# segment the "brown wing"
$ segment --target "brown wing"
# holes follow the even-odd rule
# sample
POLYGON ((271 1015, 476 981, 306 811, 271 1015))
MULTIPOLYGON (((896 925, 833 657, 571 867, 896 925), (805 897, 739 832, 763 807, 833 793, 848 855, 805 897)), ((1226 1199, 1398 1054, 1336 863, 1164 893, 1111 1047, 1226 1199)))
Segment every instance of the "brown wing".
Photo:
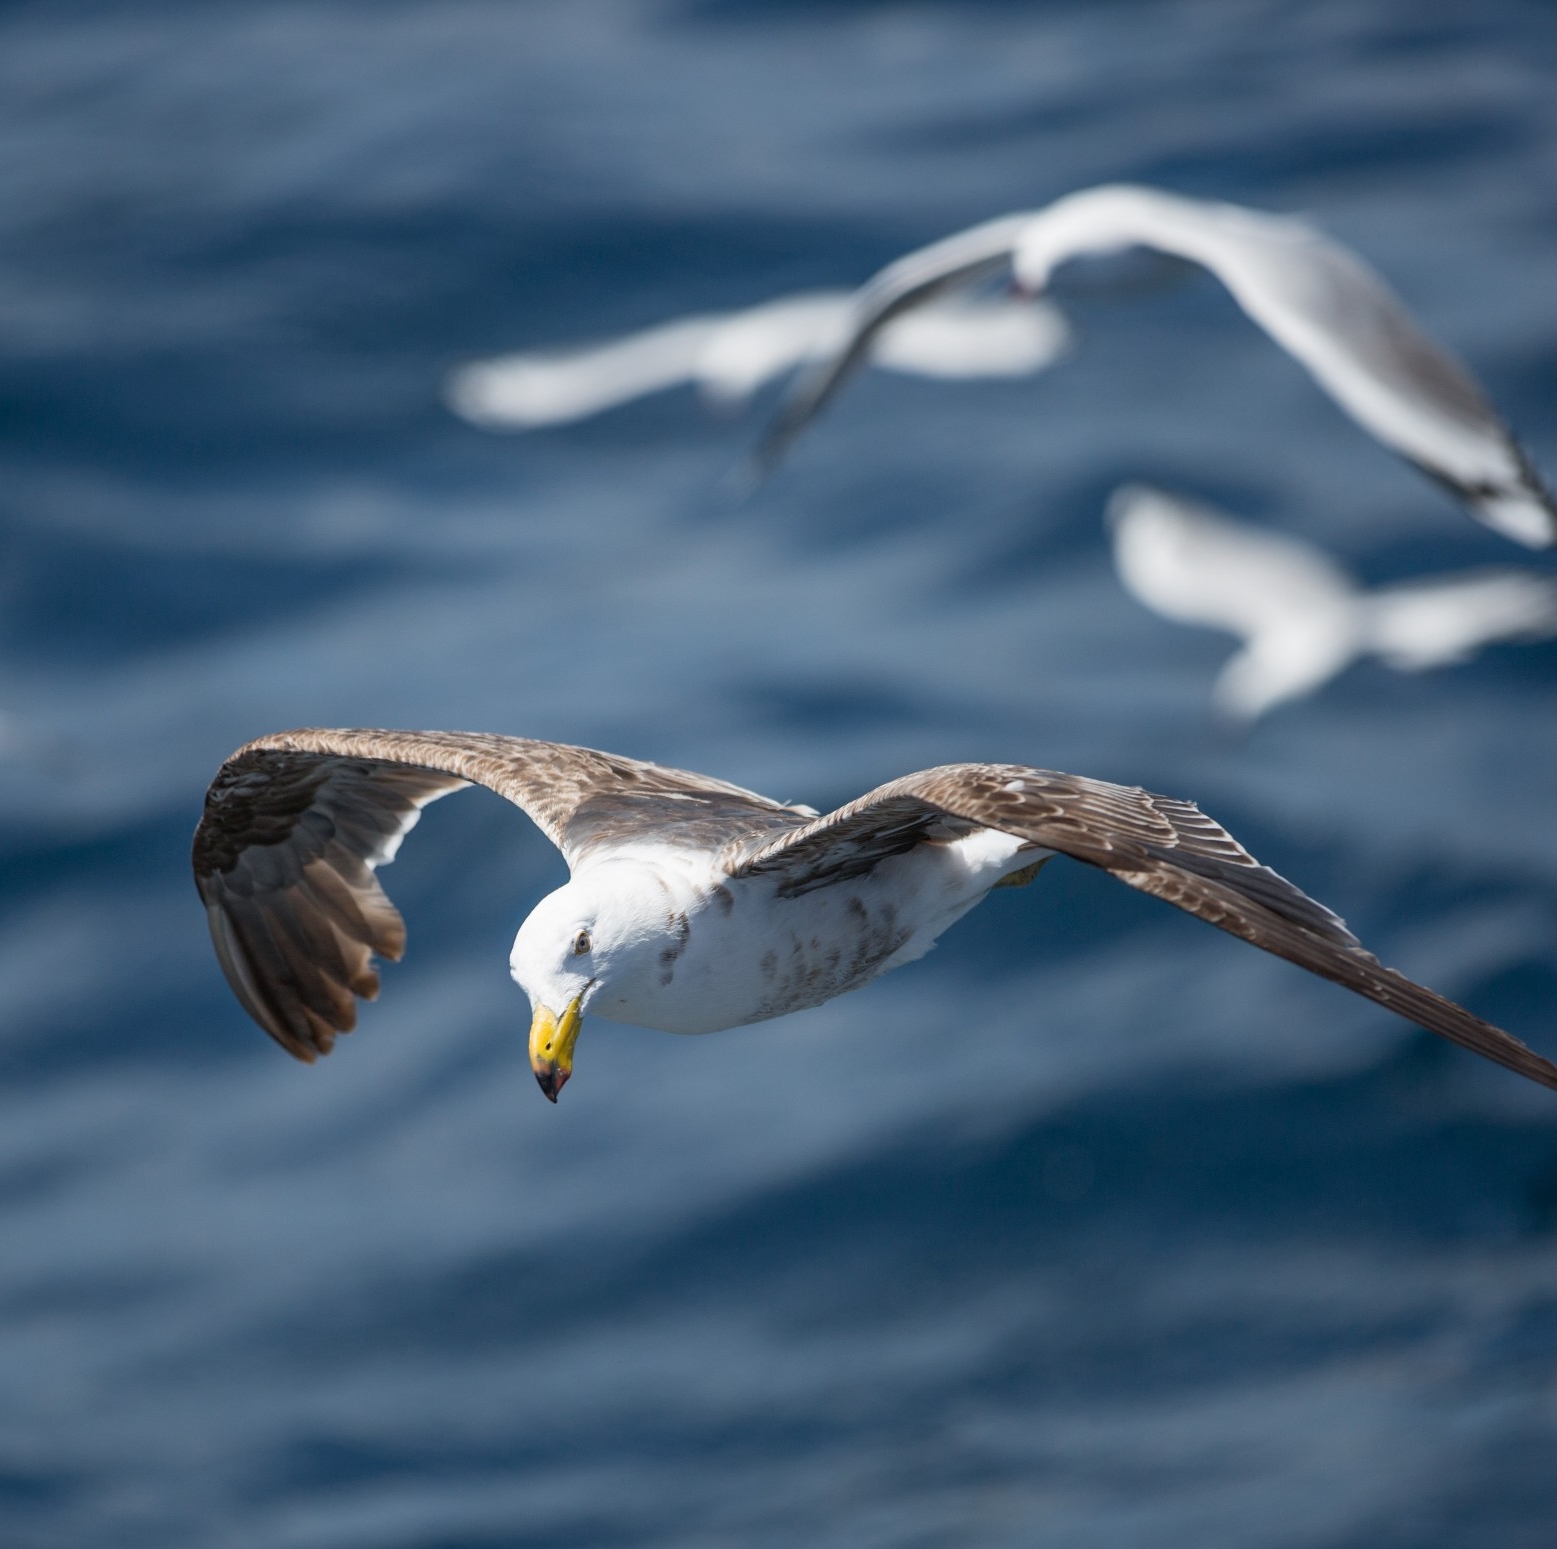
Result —
POLYGON ((256 1022, 293 1055, 310 1063, 356 1024, 355 997, 374 998, 380 987, 372 956, 398 960, 405 945, 404 923, 375 878, 374 868, 391 860, 425 804, 477 782, 520 806, 576 866, 598 850, 613 849, 643 836, 717 849, 738 835, 765 838, 806 822, 803 814, 718 780, 569 745, 481 734, 306 729, 258 739, 231 755, 212 782, 193 847, 193 865, 219 961, 234 992, 256 1022))
POLYGON ((966 764, 939 767, 897 780, 822 818, 761 846, 726 852, 732 874, 774 873, 780 878, 780 892, 794 894, 863 873, 888 856, 928 840, 992 828, 1086 862, 1254 944, 1369 998, 1419 1025, 1555 1090, 1557 1067, 1497 1027, 1379 963, 1330 911, 1248 854, 1226 831, 1192 804, 1131 788, 1023 766, 966 764))

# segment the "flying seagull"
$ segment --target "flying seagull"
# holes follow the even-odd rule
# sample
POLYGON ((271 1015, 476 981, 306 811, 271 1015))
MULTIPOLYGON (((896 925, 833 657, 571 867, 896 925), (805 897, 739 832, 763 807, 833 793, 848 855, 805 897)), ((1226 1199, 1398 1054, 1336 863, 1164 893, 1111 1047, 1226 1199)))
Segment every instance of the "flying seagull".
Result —
POLYGON ((1127 486, 1115 492, 1106 511, 1116 569, 1127 591, 1165 619, 1226 630, 1245 642, 1223 667, 1212 694, 1217 709, 1234 720, 1251 722, 1276 705, 1311 693, 1356 661, 1370 655, 1401 671, 1419 671, 1468 661, 1481 647, 1495 642, 1549 638, 1557 634, 1557 578, 1506 567, 1440 575, 1366 591, 1335 560, 1310 543, 1235 520, 1209 507, 1146 486, 1127 486))
POLYGON ((562 851, 572 878, 536 905, 514 939, 509 970, 531 1002, 530 1061, 543 1093, 553 1101, 569 1076, 583 1013, 684 1034, 718 1031, 818 1005, 926 954, 940 934, 997 886, 1025 885, 1057 853, 1088 863, 1555 1090, 1557 1066, 1468 1011, 1378 963, 1330 911, 1258 861, 1192 804, 1127 787, 1020 765, 957 763, 903 776, 824 816, 708 777, 570 745, 484 734, 369 730, 298 730, 255 740, 231 755, 212 782, 193 847, 194 872, 224 975, 249 1014, 287 1051, 310 1063, 356 1023, 354 996, 374 998, 380 985, 372 957, 400 958, 405 927, 373 873, 392 858, 426 804, 476 782, 521 807, 562 851))
POLYGON ((931 300, 1009 268, 1018 288, 1030 294, 1043 290, 1056 266, 1074 257, 1142 245, 1200 264, 1221 280, 1247 315, 1302 364, 1339 405, 1374 436, 1455 492, 1486 525, 1532 548, 1557 543, 1557 502, 1466 368, 1424 334, 1381 278, 1358 257, 1304 221, 1129 185, 1105 185, 1069 195, 1040 210, 995 219, 909 254, 878 273, 857 294, 854 326, 846 343, 798 377, 759 446, 758 464, 769 469, 869 352, 879 331, 931 300))
MULTIPOLYGON (((853 291, 827 291, 786 296, 742 311, 689 316, 603 343, 513 354, 456 367, 446 382, 445 399, 454 413, 485 429, 525 429, 577 421, 643 395, 692 382, 715 409, 738 409, 762 384, 806 361, 828 357, 848 342, 853 315, 853 291)), ((1070 331, 1061 314, 1049 304, 1008 296, 989 298, 953 297, 905 316, 881 331, 868 350, 872 364, 898 372, 948 378, 1011 377, 1029 374, 1049 365, 1067 346, 1070 331)))

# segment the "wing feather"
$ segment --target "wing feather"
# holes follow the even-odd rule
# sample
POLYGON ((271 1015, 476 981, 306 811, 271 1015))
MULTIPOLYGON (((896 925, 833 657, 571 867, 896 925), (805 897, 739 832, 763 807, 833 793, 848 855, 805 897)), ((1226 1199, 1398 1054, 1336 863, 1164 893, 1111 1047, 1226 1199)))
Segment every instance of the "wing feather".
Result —
POLYGON ((960 764, 909 775, 767 844, 728 851, 724 860, 731 875, 774 874, 781 893, 796 894, 865 872, 888 856, 962 826, 1003 831, 1040 848, 1069 855, 1322 977, 1328 978, 1422 1026, 1540 1084, 1557 1090, 1557 1066, 1462 1007, 1377 962, 1337 916, 1248 853, 1225 829, 1191 803, 1095 780, 1015 765, 960 764))

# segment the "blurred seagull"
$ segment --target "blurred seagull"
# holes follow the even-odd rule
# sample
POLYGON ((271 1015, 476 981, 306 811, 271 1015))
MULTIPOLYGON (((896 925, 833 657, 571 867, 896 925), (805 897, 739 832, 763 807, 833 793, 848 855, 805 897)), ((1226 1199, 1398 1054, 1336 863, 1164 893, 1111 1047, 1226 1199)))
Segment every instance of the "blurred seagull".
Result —
POLYGON ((879 332, 928 301, 1009 268, 1022 291, 1041 292, 1057 266, 1071 258, 1141 245, 1203 265, 1222 281, 1245 312, 1302 365, 1361 426, 1457 494, 1485 524, 1530 548, 1557 542, 1557 503, 1465 367, 1424 334, 1382 280, 1362 260, 1303 221, 1128 185, 1105 185, 1070 195, 1041 210, 1001 217, 911 253, 884 269, 858 292, 853 328, 845 345, 798 377, 761 443, 756 458, 764 471, 777 463, 800 432, 870 351, 879 332))
POLYGON ((1113 494, 1107 512, 1116 569, 1127 591, 1165 619, 1222 629, 1246 641, 1219 674, 1212 697, 1219 712, 1248 723, 1278 704, 1310 694, 1361 657, 1375 656, 1399 671, 1418 671, 1467 661, 1484 645, 1557 636, 1557 578, 1506 568, 1436 576, 1365 592, 1335 560, 1304 541, 1251 526, 1201 504, 1146 487, 1129 485, 1113 494))
MULTIPOLYGON (((572 878, 538 903, 517 931, 509 971, 531 1001, 530 1061, 543 1093, 553 1101, 570 1074, 583 1013, 687 1035, 722 1030, 818 1005, 926 954, 939 935, 998 886, 1026 885, 1055 853, 1076 858, 1365 997, 1528 1078, 1557 1090, 1557 1067, 1499 1029, 1379 963, 1330 911, 1257 861, 1194 805, 1131 788, 1019 765, 956 763, 899 778, 824 816, 700 775, 567 745, 484 734, 305 729, 262 738, 235 752, 214 777, 195 838, 192 862, 219 960, 233 991, 258 1024, 296 1057, 311 1062, 356 1023, 355 996, 374 998, 380 985, 371 956, 400 957, 405 927, 373 873, 392 859, 426 804, 476 782, 518 804, 563 852, 572 878)), ((955 1025, 946 1031, 951 1056, 972 1030, 955 1025)))
MULTIPOLYGON (((581 419, 641 396, 692 381, 712 408, 728 411, 738 408, 764 383, 804 362, 831 356, 849 342, 855 293, 831 290, 785 297, 742 311, 689 316, 611 341, 587 346, 515 354, 463 365, 449 375, 444 396, 455 414, 488 429, 525 429, 581 419)), ((898 372, 948 378, 1013 377, 1034 373, 1050 364, 1067 346, 1071 334, 1062 315, 1049 304, 1014 297, 952 298, 909 315, 883 329, 867 351, 873 364, 898 372)))

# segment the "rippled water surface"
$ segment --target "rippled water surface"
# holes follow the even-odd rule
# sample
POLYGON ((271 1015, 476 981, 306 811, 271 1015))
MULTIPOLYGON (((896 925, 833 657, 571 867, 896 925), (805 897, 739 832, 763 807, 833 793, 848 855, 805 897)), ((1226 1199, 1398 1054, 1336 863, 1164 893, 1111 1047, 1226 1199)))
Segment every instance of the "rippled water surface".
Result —
POLYGON ((774 483, 742 505, 728 483, 755 423, 708 419, 688 392, 526 437, 483 436, 439 406, 439 378, 457 360, 855 280, 916 241, 1107 178, 1307 212, 1366 254, 1479 373, 1548 470, 1557 470, 1557 20, 1527 3, 654 3, 146 4, 13 4, 0 11, 0 838, 0 1540, 20 1548, 493 1549, 497 1546, 1117 1546, 1121 1549, 1547 1549, 1557 1518, 1557 1121, 1552 1097, 1076 865, 994 898, 923 963, 819 1010, 708 1041, 592 1024, 560 1107, 535 1092, 506 946, 562 864, 516 812, 481 792, 433 808, 389 876, 412 942, 356 1036, 315 1069, 292 1064, 249 1024, 219 978, 187 869, 187 841, 214 766, 249 735, 299 724, 469 727, 573 740, 692 767, 825 808, 907 769, 969 756, 1036 762, 1195 796, 1271 862, 1341 910, 1379 954, 1557 1053, 1557 645, 1494 650, 1472 666, 1417 679, 1365 668, 1233 741, 1205 713, 1222 642, 1144 614, 1113 580, 1099 514, 1117 482, 1148 477, 1326 543, 1373 581, 1523 557, 1364 437, 1202 277, 1168 264, 1077 268, 1060 286, 1083 343, 1066 365, 1029 382, 950 385, 877 374, 842 400, 774 483))

